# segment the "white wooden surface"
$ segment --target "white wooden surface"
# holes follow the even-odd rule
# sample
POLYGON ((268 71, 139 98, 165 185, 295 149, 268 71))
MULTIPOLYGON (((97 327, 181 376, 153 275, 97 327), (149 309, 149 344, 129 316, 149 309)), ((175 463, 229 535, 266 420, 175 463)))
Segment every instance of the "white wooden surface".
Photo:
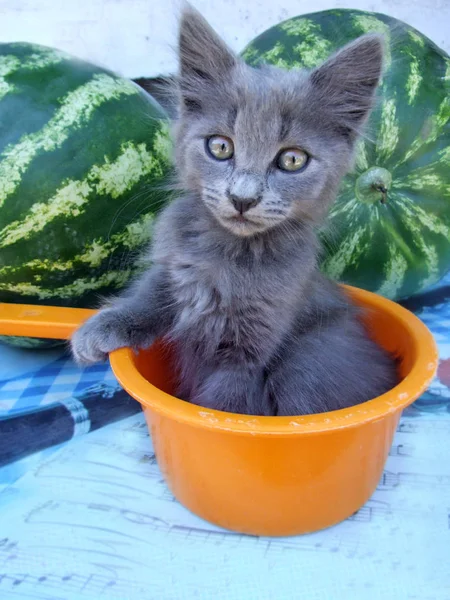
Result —
MULTIPOLYGON (((172 47, 175 40, 179 0, 0 0, 0 42, 11 41, 30 41, 60 48, 78 56, 108 67, 129 77, 150 76, 174 71, 176 63, 172 47)), ((239 51, 255 36, 270 26, 288 17, 331 8, 356 8, 381 12, 403 20, 417 28, 450 53, 450 0, 328 0, 283 0, 191 0, 234 49, 239 51)))

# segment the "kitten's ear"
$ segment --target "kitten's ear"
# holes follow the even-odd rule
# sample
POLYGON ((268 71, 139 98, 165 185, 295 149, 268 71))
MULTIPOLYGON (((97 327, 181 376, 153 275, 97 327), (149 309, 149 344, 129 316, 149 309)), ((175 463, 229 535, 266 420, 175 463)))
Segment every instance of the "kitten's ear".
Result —
POLYGON ((365 120, 372 106, 374 94, 381 76, 383 65, 384 43, 383 36, 376 34, 369 34, 361 37, 346 46, 311 73, 310 78, 314 91, 319 94, 320 103, 329 109, 333 118, 345 134, 351 136, 358 132, 365 120))
POLYGON ((236 57, 195 8, 186 3, 181 18, 179 36, 179 60, 180 64, 179 79, 179 86, 184 107, 189 110, 195 110, 201 108, 201 100, 200 96, 202 88, 209 83, 220 83, 232 69, 237 61, 236 57))

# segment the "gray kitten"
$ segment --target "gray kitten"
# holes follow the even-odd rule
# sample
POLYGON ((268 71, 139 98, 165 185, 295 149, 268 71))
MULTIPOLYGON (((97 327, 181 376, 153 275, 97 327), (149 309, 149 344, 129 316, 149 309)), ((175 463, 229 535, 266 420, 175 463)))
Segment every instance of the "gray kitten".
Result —
POLYGON ((178 80, 179 116, 175 126, 176 167, 186 193, 168 206, 158 219, 151 256, 154 266, 123 295, 82 326, 72 338, 73 355, 80 364, 104 360, 108 352, 123 346, 146 348, 159 336, 174 344, 179 370, 178 397, 209 408, 258 415, 297 415, 340 409, 371 399, 393 387, 397 380, 394 361, 368 338, 358 318, 358 312, 338 286, 320 274, 317 264, 318 245, 315 232, 336 195, 340 181, 350 166, 355 140, 368 114, 382 69, 382 42, 377 35, 362 36, 312 72, 250 68, 235 56, 195 10, 187 7, 182 16, 179 39, 180 71, 178 80))

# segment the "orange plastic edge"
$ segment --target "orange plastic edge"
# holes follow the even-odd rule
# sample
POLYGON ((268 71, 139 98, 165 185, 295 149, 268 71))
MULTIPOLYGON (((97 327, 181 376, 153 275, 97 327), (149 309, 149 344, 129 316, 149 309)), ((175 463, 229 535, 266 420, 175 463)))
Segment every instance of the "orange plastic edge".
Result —
POLYGON ((90 309, 72 308, 4 303, 0 303, 0 335, 9 335, 31 337, 37 337, 51 339, 69 339, 75 330, 86 320, 93 315, 97 311, 90 309))

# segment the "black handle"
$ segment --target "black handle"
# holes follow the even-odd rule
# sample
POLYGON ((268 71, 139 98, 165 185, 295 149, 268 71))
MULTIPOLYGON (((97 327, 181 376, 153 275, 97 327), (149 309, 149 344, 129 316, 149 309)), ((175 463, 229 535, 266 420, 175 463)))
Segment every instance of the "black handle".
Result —
POLYGON ((141 410, 140 404, 129 396, 123 389, 102 384, 97 384, 87 388, 78 394, 53 404, 31 410, 21 412, 0 418, 0 467, 12 463, 29 455, 68 441, 74 437, 97 429, 137 413, 141 410))

